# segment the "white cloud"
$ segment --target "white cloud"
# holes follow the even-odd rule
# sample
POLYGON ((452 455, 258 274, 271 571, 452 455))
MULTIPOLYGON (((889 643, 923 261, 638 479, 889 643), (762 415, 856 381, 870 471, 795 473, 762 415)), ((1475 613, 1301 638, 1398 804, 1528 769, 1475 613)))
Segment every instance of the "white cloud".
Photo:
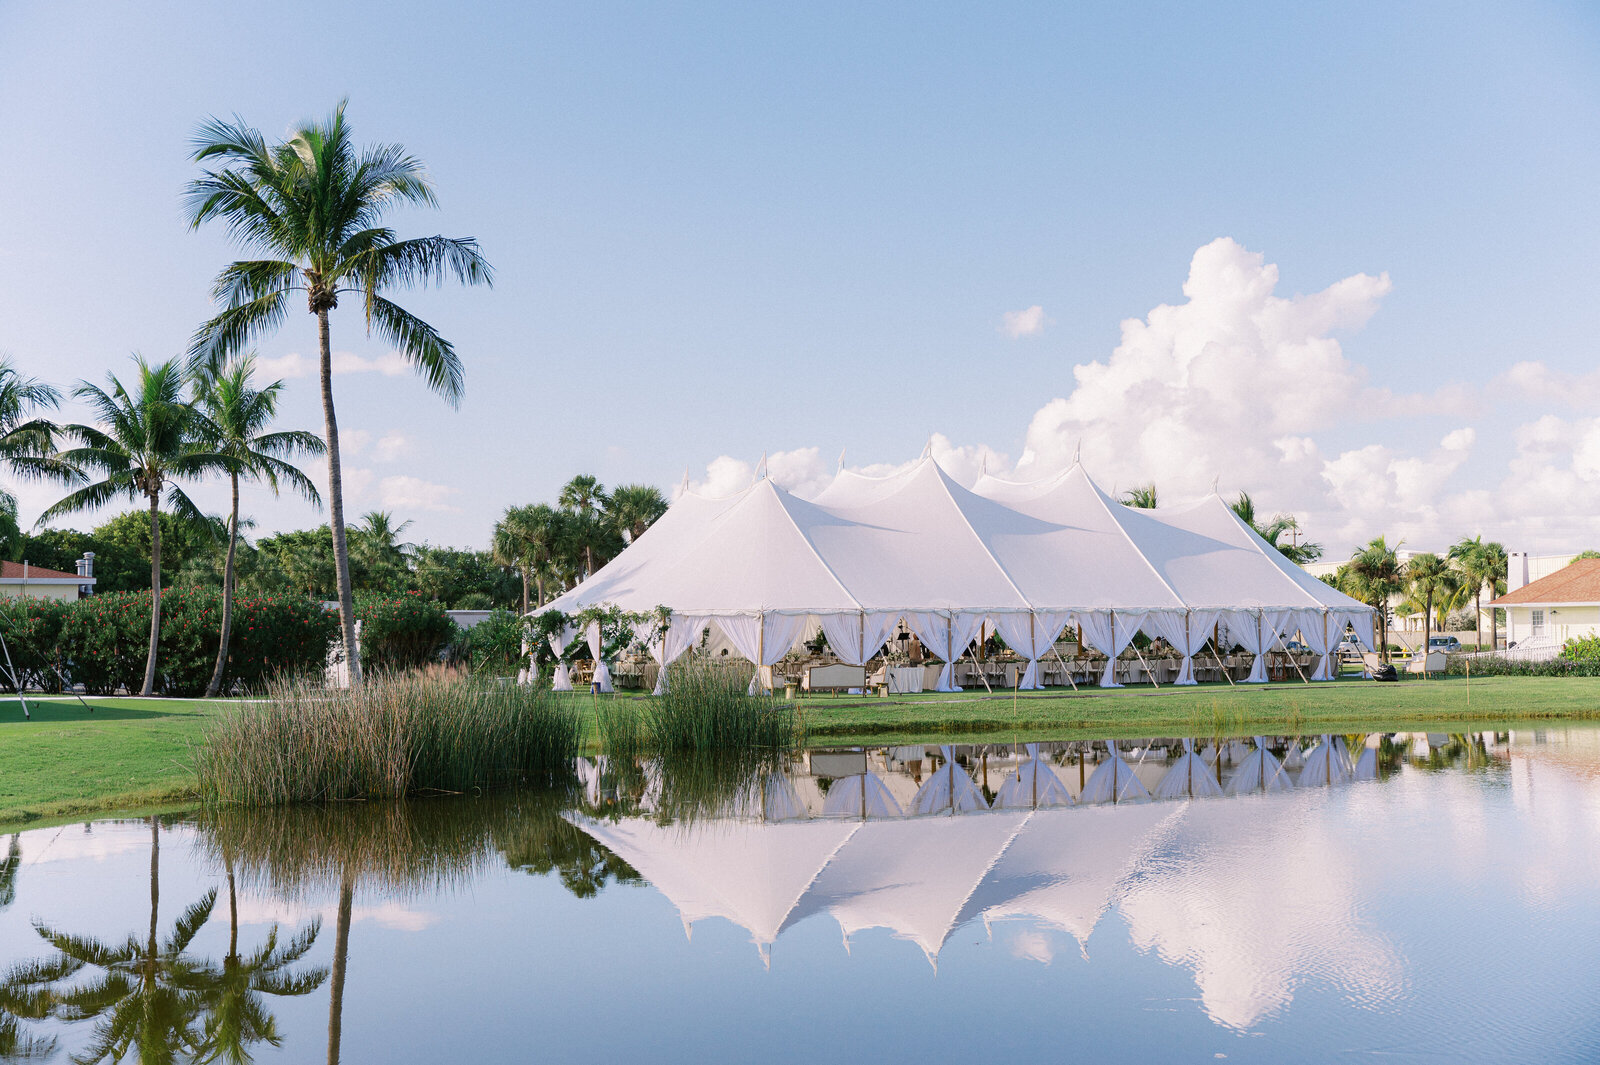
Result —
POLYGON ((411 442, 407 437, 397 430, 391 430, 378 439, 373 449, 373 457, 376 462, 392 462, 406 454, 411 450, 411 442))
POLYGON ((371 443, 371 433, 361 429, 341 429, 339 433, 339 441, 341 456, 358 455, 371 443))
POLYGON ((449 503, 448 499, 459 491, 454 487, 430 482, 408 475, 383 477, 379 483, 379 497, 384 506, 402 510, 419 510, 443 512, 458 512, 460 508, 449 503))
POLYGON ((1036 304, 1022 310, 1004 312, 1000 332, 1013 339, 1039 335, 1050 322, 1041 305, 1036 304))
MULTIPOLYGON (((1043 404, 1027 426, 1023 450, 1014 468, 998 449, 933 437, 933 453, 956 478, 971 483, 982 464, 995 474, 1029 480, 1065 469, 1079 450, 1087 470, 1107 488, 1155 482, 1166 501, 1205 495, 1217 479, 1226 494, 1248 490, 1265 513, 1293 512, 1333 557, 1380 533, 1418 548, 1441 549, 1459 536, 1483 533, 1525 550, 1556 550, 1595 542, 1592 515, 1600 510, 1600 418, 1544 415, 1514 430, 1514 451, 1481 455, 1477 418, 1507 419, 1507 401, 1528 400, 1591 411, 1600 406, 1600 372, 1570 375, 1537 362, 1520 362, 1489 385, 1427 380, 1422 392, 1401 393, 1370 380, 1365 367, 1346 356, 1340 337, 1365 326, 1393 287, 1387 274, 1355 274, 1309 294, 1278 296, 1279 269, 1229 238, 1220 238, 1195 251, 1180 301, 1123 322, 1120 341, 1107 357, 1074 366, 1063 394, 1043 404), (1448 417, 1455 426, 1418 430, 1448 417), (1441 434, 1419 445, 1418 432, 1441 434)), ((803 447, 769 456, 772 480, 804 497, 821 490, 835 475, 830 449, 803 447)), ((695 490, 725 495, 750 485, 755 463, 723 456, 710 463, 695 490)), ((1032 335, 1049 323, 1039 306, 1005 315, 1008 335, 1032 335)), ((904 467, 879 463, 854 469, 879 476, 904 467)))
MULTIPOLYGON (((399 376, 410 372, 410 366, 402 356, 394 352, 387 352, 372 357, 362 356, 350 352, 334 351, 331 360, 334 374, 346 374, 376 372, 386 376, 399 376)), ((298 353, 289 353, 281 356, 257 358, 257 370, 263 379, 311 377, 318 373, 319 358, 298 353)))
POLYGON ((343 491, 346 498, 362 498, 369 493, 373 485, 375 478, 374 472, 369 468, 359 467, 343 467, 341 471, 343 491))

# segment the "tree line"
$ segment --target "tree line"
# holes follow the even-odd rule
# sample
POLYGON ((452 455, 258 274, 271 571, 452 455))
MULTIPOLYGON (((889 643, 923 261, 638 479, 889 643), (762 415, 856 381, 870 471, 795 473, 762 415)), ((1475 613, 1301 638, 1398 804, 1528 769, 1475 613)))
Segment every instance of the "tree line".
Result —
MULTIPOLYGON (((1437 620, 1440 629, 1448 612, 1473 604, 1478 646, 1482 646, 1482 604, 1485 592, 1492 598, 1505 593, 1509 559, 1504 545, 1478 536, 1458 540, 1443 556, 1429 552, 1416 553, 1403 561, 1399 558, 1400 541, 1391 546, 1381 535, 1360 548, 1333 574, 1322 577, 1324 581, 1375 608, 1380 652, 1387 660, 1391 602, 1400 597, 1399 611, 1424 615, 1424 650, 1437 620)), ((1490 611, 1491 648, 1497 644, 1497 617, 1490 611)))

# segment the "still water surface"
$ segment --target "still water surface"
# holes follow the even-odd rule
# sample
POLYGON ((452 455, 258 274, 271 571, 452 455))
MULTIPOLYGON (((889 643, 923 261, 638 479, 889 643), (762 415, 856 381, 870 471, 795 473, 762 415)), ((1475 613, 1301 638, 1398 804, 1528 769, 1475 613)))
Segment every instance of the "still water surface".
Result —
POLYGON ((231 1045, 263 1062, 726 1061, 799 1062, 948 1058, 973 1060, 1324 1061, 1376 1056, 1445 1061, 1600 1061, 1600 730, 1385 737, 1289 746, 1284 736, 1219 745, 1159 739, 1143 743, 962 746, 806 752, 775 773, 727 767, 581 764, 574 785, 556 792, 147 821, 107 820, 11 836, 0 894, 0 948, 8 973, 0 1045, 31 1043, 47 1060, 162 1049, 178 1062, 231 1045))

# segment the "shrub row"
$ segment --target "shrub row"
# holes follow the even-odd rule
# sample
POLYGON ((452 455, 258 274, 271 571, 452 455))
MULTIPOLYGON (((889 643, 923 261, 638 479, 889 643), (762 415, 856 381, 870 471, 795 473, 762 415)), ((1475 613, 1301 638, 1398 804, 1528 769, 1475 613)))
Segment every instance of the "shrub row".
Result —
MULTIPOLYGON (((150 592, 122 592, 73 601, 19 600, 0 603, 0 628, 14 668, 25 685, 58 691, 64 683, 82 683, 90 694, 110 694, 122 687, 136 692, 142 684, 148 649, 151 602, 150 592)), ((229 658, 224 674, 224 689, 257 689, 269 678, 280 673, 299 673, 322 668, 329 642, 337 633, 337 620, 313 600, 295 597, 236 598, 229 658)), ((175 588, 164 592, 156 687, 160 693, 179 697, 202 694, 213 672, 220 634, 221 598, 217 589, 175 588)), ((0 676, 0 686, 11 690, 11 678, 0 676)))
POLYGON ((1467 674, 1469 661, 1471 676, 1590 677, 1600 676, 1600 658, 1588 658, 1572 659, 1564 656, 1546 661, 1517 661, 1497 657, 1467 658, 1456 656, 1449 657, 1446 673, 1450 675, 1467 674))

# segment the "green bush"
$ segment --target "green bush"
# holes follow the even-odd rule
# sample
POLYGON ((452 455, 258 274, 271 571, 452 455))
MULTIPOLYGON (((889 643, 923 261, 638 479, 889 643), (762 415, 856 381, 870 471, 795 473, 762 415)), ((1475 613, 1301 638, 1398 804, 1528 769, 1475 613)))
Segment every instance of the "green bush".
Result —
POLYGON ((1567 661, 1578 662, 1600 661, 1600 636, 1591 636, 1581 639, 1569 639, 1564 646, 1559 657, 1567 661))
MULTIPOLYGON (((92 694, 110 694, 120 689, 139 691, 148 654, 150 592, 121 592, 70 602, 30 601, 4 604, 4 635, 26 683, 51 690, 59 688, 62 675, 92 694)), ((278 673, 296 674, 322 668, 338 621, 313 600, 296 597, 237 598, 223 690, 256 689, 278 673)), ((220 636, 221 598, 219 590, 193 587, 164 590, 156 688, 162 695, 181 696, 201 695, 212 675, 220 636)))
POLYGON ((376 672, 398 672, 417 668, 439 659, 442 651, 452 643, 458 629, 441 604, 413 592, 393 597, 360 597, 356 604, 356 617, 363 623, 360 641, 363 670, 376 672))
POLYGON ((519 615, 509 610, 495 610, 487 617, 471 628, 464 631, 458 642, 461 656, 473 672, 504 676, 514 675, 523 667, 522 648, 524 622, 519 615))
POLYGON ((1561 657, 1545 661, 1519 661, 1490 656, 1479 658, 1468 658, 1450 655, 1446 671, 1450 675, 1462 675, 1470 672, 1470 676, 1591 677, 1600 676, 1600 658, 1571 660, 1561 657))
POLYGON ((12 670, 24 688, 34 687, 54 691, 61 687, 59 672, 61 665, 60 636, 70 605, 66 601, 38 599, 0 601, 0 632, 9 661, 9 669, 0 674, 0 690, 13 691, 12 670))

